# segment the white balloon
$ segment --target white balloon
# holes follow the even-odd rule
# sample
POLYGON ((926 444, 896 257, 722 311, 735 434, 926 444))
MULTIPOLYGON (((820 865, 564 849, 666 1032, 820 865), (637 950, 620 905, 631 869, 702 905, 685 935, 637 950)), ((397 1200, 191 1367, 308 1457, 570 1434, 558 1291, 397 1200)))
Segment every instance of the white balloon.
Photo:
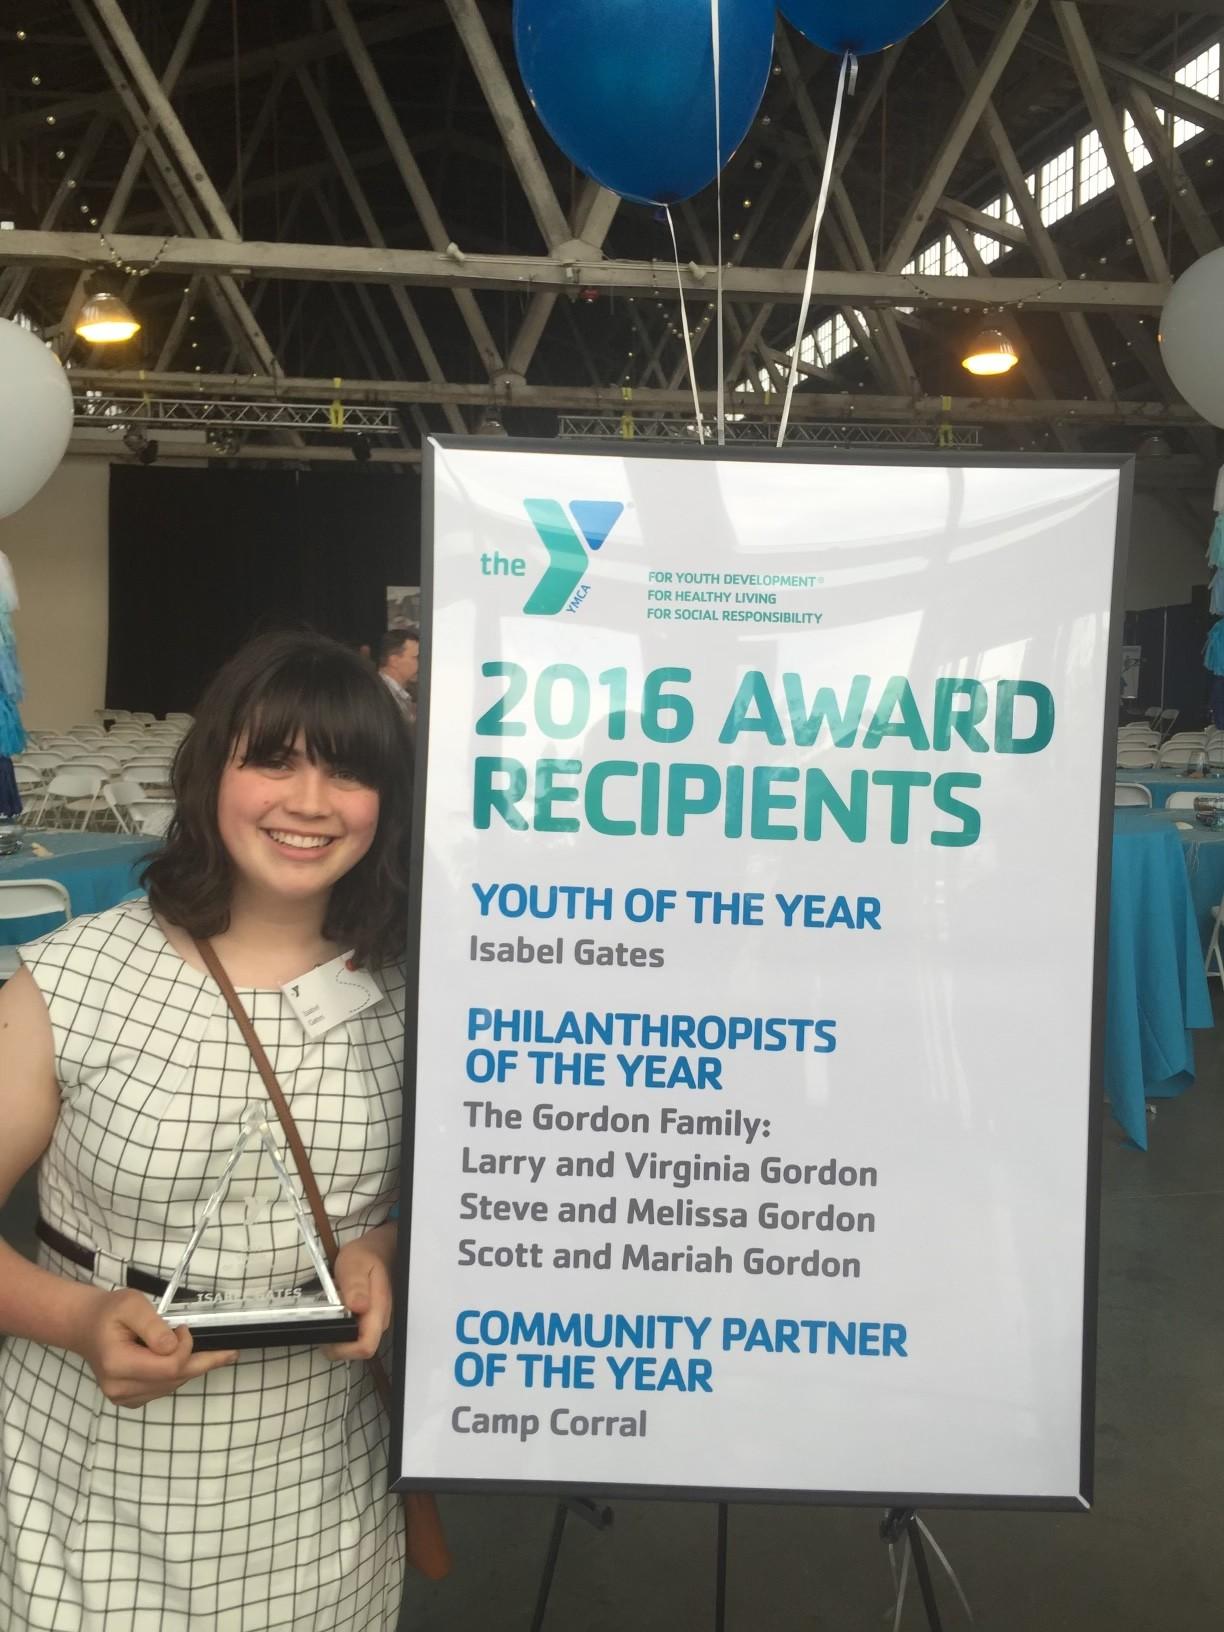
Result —
POLYGON ((1224 427, 1224 249, 1218 249, 1199 260, 1176 282, 1163 312, 1160 337, 1163 359, 1170 377, 1186 401, 1212 425, 1224 427))
POLYGON ((62 460, 73 428, 73 400, 67 374, 53 353, 30 331, 13 322, 0 319, 0 519, 20 509, 36 495, 62 460))

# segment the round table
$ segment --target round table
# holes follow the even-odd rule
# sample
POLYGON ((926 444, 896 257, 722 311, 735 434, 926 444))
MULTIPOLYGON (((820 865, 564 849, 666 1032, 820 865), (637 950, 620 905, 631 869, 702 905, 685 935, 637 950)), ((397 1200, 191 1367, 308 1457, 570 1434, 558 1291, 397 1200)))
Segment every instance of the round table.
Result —
MULTIPOLYGON (((140 874, 144 861, 161 842, 146 836, 129 836, 90 832, 33 831, 24 836, 24 848, 13 856, 0 857, 0 879, 55 879, 67 888, 74 916, 107 909, 140 891, 140 874), (37 856, 31 847, 36 844, 50 852, 50 856, 37 856)), ((13 946, 37 937, 55 927, 59 920, 53 917, 0 920, 0 945, 13 946)))
POLYGON ((1205 953, 1214 925, 1213 909, 1224 901, 1224 829, 1209 829, 1195 823, 1192 810, 1176 808, 1145 811, 1136 808, 1128 813, 1128 818, 1138 817, 1139 821, 1129 821, 1130 831, 1156 830, 1165 827, 1171 828, 1177 835, 1182 848, 1199 934, 1205 953))

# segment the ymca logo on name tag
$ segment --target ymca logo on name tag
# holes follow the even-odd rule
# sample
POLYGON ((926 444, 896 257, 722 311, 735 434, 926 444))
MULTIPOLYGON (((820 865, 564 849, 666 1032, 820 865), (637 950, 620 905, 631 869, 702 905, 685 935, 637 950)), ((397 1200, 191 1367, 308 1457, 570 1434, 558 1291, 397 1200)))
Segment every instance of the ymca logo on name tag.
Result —
POLYGON ((378 983, 368 971, 350 968, 349 961, 353 955, 350 951, 281 987, 308 1036, 313 1039, 323 1035, 342 1022, 350 1019, 382 1000, 384 994, 378 983))

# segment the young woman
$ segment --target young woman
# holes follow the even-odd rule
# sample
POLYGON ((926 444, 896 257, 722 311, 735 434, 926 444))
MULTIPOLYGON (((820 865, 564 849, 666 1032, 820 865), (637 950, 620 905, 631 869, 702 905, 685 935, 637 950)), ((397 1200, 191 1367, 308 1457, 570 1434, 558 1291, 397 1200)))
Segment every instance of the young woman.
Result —
MULTIPOLYGON (((39 1161, 39 1264, 0 1244, 0 1510, 0 1626, 7 1632, 264 1632, 391 1632, 399 1611, 404 1550, 403 1504, 387 1490, 387 1421, 367 1365, 389 1326, 400 1132, 410 748, 394 702, 374 672, 345 647, 310 634, 260 637, 221 670, 175 762, 176 819, 146 874, 148 898, 79 919, 23 949, 24 967, 0 993, 0 1202, 23 1172, 39 1161), (195 1354, 189 1334, 162 1321, 155 1307, 255 1101, 267 1099, 248 1048, 195 943, 209 940, 263 1043, 300 1131, 340 1247, 334 1279, 360 1326, 356 1341, 331 1350, 300 1346, 195 1354), (353 1018, 310 1038, 283 988, 344 953, 374 974, 384 996, 353 1018)), ((312 1279, 311 1261, 267 1156, 257 1148, 242 1156, 223 1204, 190 1260, 192 1292, 294 1289, 312 1279)))

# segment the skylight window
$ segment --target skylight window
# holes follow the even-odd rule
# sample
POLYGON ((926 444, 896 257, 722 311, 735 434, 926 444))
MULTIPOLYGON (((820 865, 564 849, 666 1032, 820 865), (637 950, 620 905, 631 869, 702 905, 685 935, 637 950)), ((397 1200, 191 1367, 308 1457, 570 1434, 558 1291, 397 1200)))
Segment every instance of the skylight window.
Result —
POLYGON ((1114 178, 1099 135, 1095 129, 1086 133, 1079 141, 1079 200, 1081 205, 1086 204, 1114 186, 1114 178))
POLYGON ((1039 173, 1039 208, 1042 220, 1048 225, 1071 213, 1075 204, 1074 194, 1076 150, 1072 146, 1042 166, 1039 173))
POLYGON ((1123 132, 1125 147, 1133 169, 1137 172, 1151 164, 1152 157, 1129 110, 1124 110, 1123 119, 1123 132))

